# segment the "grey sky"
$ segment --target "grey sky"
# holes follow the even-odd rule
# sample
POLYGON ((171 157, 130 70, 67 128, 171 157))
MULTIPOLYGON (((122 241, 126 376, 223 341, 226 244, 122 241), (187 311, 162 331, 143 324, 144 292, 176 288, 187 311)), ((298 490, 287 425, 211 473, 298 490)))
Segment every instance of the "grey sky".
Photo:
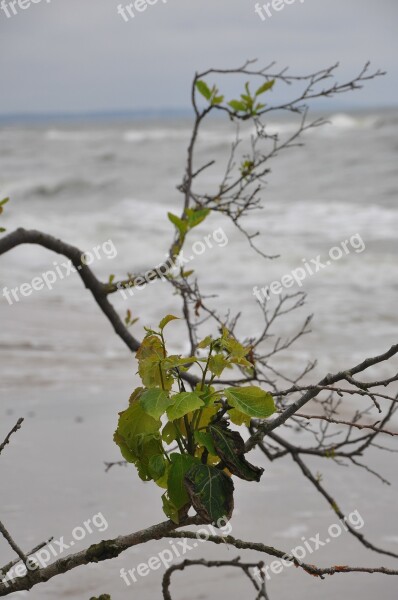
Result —
MULTIPOLYGON (((397 38, 398 0, 297 0, 264 22, 254 13, 255 0, 167 0, 166 4, 161 0, 126 23, 117 12, 118 0, 37 0, 30 7, 9 18, 0 10, 0 66, 1 80, 0 113, 153 108, 168 107, 187 107, 189 102, 189 85, 194 70, 212 66, 227 67, 236 66, 247 58, 258 57, 264 64, 276 59, 280 67, 290 65, 292 71, 307 72, 341 60, 341 77, 354 75, 367 60, 389 72, 387 77, 344 100, 358 106, 395 105, 398 99, 397 38)), ((122 0, 123 7, 130 2, 122 0)))

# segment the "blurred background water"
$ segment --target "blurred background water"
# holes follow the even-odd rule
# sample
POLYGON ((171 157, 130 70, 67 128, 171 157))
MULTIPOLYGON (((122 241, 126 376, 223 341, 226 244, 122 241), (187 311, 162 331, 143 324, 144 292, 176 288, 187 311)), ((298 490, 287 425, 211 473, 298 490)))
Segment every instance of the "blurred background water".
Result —
MULTIPOLYGON (((253 295, 253 286, 263 287, 302 265, 302 260, 326 256, 330 248, 359 233, 367 248, 361 254, 354 251, 305 281, 301 289, 308 293, 307 305, 282 323, 282 331, 292 331, 308 313, 315 313, 312 331, 280 359, 284 368, 295 374, 310 360, 319 360, 314 377, 355 364, 365 357, 383 352, 397 341, 398 115, 397 110, 326 114, 331 123, 304 135, 305 146, 284 152, 270 164, 272 171, 263 194, 264 209, 244 220, 248 231, 261 231, 257 243, 266 254, 281 254, 278 260, 266 261, 251 251, 245 239, 226 219, 213 215, 192 233, 189 245, 222 226, 229 240, 226 247, 215 246, 193 262, 205 294, 218 294, 212 304, 222 310, 242 311, 239 335, 254 335, 261 326, 261 315, 253 295)), ((159 495, 152 485, 140 483, 133 469, 114 469, 105 475, 102 461, 120 459, 112 440, 118 412, 126 406, 129 393, 137 382, 135 360, 114 333, 76 274, 55 283, 53 291, 37 291, 10 306, 2 294, 3 287, 14 288, 55 267, 63 259, 37 246, 23 246, 1 257, 0 284, 1 337, 0 342, 1 380, 0 439, 21 415, 27 421, 1 459, 1 517, 25 550, 53 534, 57 539, 100 510, 110 523, 106 538, 162 520, 159 495)), ((3 122, 0 128, 0 191, 11 199, 1 220, 9 232, 17 226, 40 229, 88 251, 110 239, 117 250, 117 258, 94 261, 93 268, 100 278, 146 270, 163 261, 174 232, 166 212, 180 212, 181 197, 175 187, 181 182, 191 124, 188 117, 147 119, 101 119, 17 124, 3 122)), ((305 536, 312 536, 335 522, 334 515, 287 460, 268 466, 261 485, 238 484, 233 535, 291 549, 305 536)), ((398 552, 396 467, 394 455, 372 456, 373 465, 392 477, 393 486, 388 489, 362 473, 327 465, 326 484, 336 489, 347 512, 358 509, 365 520, 365 533, 376 543, 398 552)), ((120 567, 131 568, 169 545, 163 541, 132 549, 111 563, 76 570, 28 593, 30 598, 88 598, 95 593, 112 592, 112 599, 160 597, 160 572, 152 573, 128 589, 118 575, 120 567)), ((372 576, 336 576, 325 582, 288 570, 270 582, 271 597, 284 598, 300 589, 303 598, 373 598, 376 592, 386 600, 396 599, 397 583, 391 578, 372 576)), ((112 298, 121 314, 129 308, 140 319, 132 333, 142 338, 144 326, 156 324, 164 314, 181 312, 179 302, 165 283, 155 282, 125 301, 119 293, 112 298)), ((227 595, 233 600, 247 593, 249 584, 236 574, 195 570, 188 575, 176 575, 175 598, 213 598, 227 595)), ((202 130, 197 164, 215 159, 220 166, 203 172, 202 187, 215 189, 235 134, 228 124, 214 120, 202 130)), ((397 565, 395 561, 366 552, 356 541, 344 536, 310 559, 317 564, 397 565)), ((178 352, 188 351, 183 324, 174 324, 169 333, 170 345, 178 352)), ((190 556, 237 556, 237 550, 206 547, 193 551, 190 556)), ((270 131, 288 135, 295 123, 286 120, 270 122, 270 131)), ((6 544, 0 540, 0 564, 10 557, 6 544)), ((382 365, 373 373, 392 376, 393 367, 382 365)), ((104 536, 97 533, 79 544, 79 549, 104 536)))

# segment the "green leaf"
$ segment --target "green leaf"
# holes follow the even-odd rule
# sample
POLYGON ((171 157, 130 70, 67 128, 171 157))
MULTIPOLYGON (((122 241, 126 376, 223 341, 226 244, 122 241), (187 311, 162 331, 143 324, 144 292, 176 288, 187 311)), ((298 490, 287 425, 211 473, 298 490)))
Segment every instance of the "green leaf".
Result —
MULTIPOLYGON (((159 337, 155 335, 147 335, 142 342, 136 354, 136 359, 139 361, 150 359, 154 361, 158 361, 164 358, 165 354, 163 343, 159 337)), ((150 329, 149 332, 153 332, 150 329)))
POLYGON ((166 392, 158 388, 154 388, 145 391, 140 398, 140 404, 145 413, 149 415, 155 419, 159 419, 166 411, 167 408, 171 405, 172 401, 166 392))
POLYGON ((262 109, 263 108, 265 108, 266 104, 261 103, 257 103, 255 106, 255 110, 258 111, 262 109))
POLYGON ((223 461, 226 465, 231 473, 247 481, 255 481, 259 482, 264 471, 264 469, 253 466, 244 458, 245 444, 243 439, 239 433, 228 429, 226 422, 216 425, 209 425, 209 431, 211 434, 217 454, 223 461))
POLYGON ((242 176, 246 177, 250 174, 251 174, 255 166, 255 164, 253 161, 249 160, 246 160, 242 163, 241 168, 241 172, 242 176))
POLYGON ((196 83, 196 87, 203 97, 204 96, 207 100, 211 100, 212 92, 204 80, 198 80, 196 83))
POLYGON ((178 510, 189 503, 189 496, 185 487, 184 480, 185 475, 192 466, 199 461, 191 456, 187 455, 183 455, 176 453, 170 455, 171 463, 167 484, 168 497, 173 504, 178 510))
POLYGON ((188 219, 188 224, 190 228, 194 228, 204 221, 209 214, 210 214, 211 210, 206 208, 207 209, 186 209, 185 213, 188 219))
POLYGON ((203 349, 211 345, 212 341, 213 341, 211 336, 210 335, 205 338, 198 344, 198 348, 203 349))
POLYGON ((249 387, 233 388, 227 388, 224 392, 229 404, 243 413, 251 417, 258 418, 266 418, 272 415, 275 411, 275 407, 273 398, 271 394, 262 390, 261 388, 254 386, 247 386, 249 387))
POLYGON ((214 374, 219 377, 221 375, 225 368, 230 368, 230 361, 221 354, 216 354, 209 359, 209 370, 214 374))
POLYGON ((165 444, 170 444, 174 441, 176 440, 177 434, 176 428, 173 422, 169 421, 168 421, 164 427, 162 431, 162 439, 167 443, 165 444))
POLYGON ((166 461, 166 467, 163 475, 159 478, 154 480, 156 484, 157 485, 162 488, 167 490, 167 483, 170 465, 170 463, 166 461))
POLYGON ((134 402, 129 408, 119 414, 119 418, 117 432, 118 434, 128 446, 132 454, 138 454, 142 445, 139 439, 142 436, 151 436, 158 433, 161 425, 161 421, 151 417, 145 413, 138 402, 134 402))
POLYGON ((253 364, 246 359, 244 358, 231 358, 230 361, 233 364, 243 367, 247 369, 253 369, 253 364))
POLYGON ((169 219, 175 226, 179 232, 182 237, 186 234, 188 226, 186 221, 184 221, 177 216, 169 212, 167 214, 169 219))
POLYGON ((217 96, 213 97, 212 101, 212 105, 217 105, 221 104, 224 100, 224 96, 222 94, 221 96, 217 96))
POLYGON ((194 431, 194 438, 196 443, 200 446, 202 446, 206 448, 210 455, 217 456, 217 452, 214 445, 212 437, 209 432, 199 431, 194 431))
POLYGON ((149 470, 151 477, 156 481, 163 477, 166 471, 167 466, 167 462, 163 455, 155 455, 150 457, 148 465, 149 470))
POLYGON ((0 215, 3 209, 2 208, 8 201, 9 203, 9 199, 8 197, 6 198, 1 201, 0 202, 0 215))
MULTIPOLYGON (((147 332, 147 336, 146 337, 149 337, 149 333, 151 335, 159 335, 158 332, 157 332, 151 328, 146 326, 144 326, 144 330, 147 332)), ((143 345, 146 339, 146 338, 143 339, 145 340, 142 343, 143 345)))
POLYGON ((192 364, 198 360, 196 357, 182 357, 178 355, 170 355, 163 361, 163 365, 165 369, 169 370, 177 367, 181 367, 192 364))
POLYGON ((167 517, 177 524, 179 523, 179 519, 178 510, 175 506, 167 496, 166 492, 162 497, 163 511, 167 517))
POLYGON ((180 318, 170 314, 166 316, 160 321, 159 326, 160 330, 164 331, 163 330, 169 322, 170 322, 174 320, 179 320, 180 318))
POLYGON ((233 423, 238 426, 245 425, 250 427, 251 417, 234 408, 228 410, 228 414, 231 421, 233 423))
POLYGON ((233 100, 229 102, 228 103, 228 104, 234 111, 239 112, 239 111, 246 112, 247 109, 246 104, 238 100, 233 100))
POLYGON ((182 417, 187 414, 204 406, 204 403, 197 393, 193 392, 181 392, 172 397, 173 404, 167 409, 167 414, 170 420, 173 421, 182 417))
POLYGON ((215 388, 212 386, 207 386, 206 384, 202 390, 202 384, 198 383, 195 388, 195 390, 203 401, 206 407, 213 405, 215 400, 221 398, 222 392, 215 393, 215 388))
POLYGON ((220 342, 223 348, 225 348, 232 357, 238 359, 244 358, 248 354, 250 350, 250 346, 244 346, 228 334, 227 337, 223 337, 220 342))
POLYGON ((166 390, 170 390, 174 380, 172 376, 168 373, 163 364, 164 356, 164 348, 161 339, 155 335, 150 335, 145 337, 136 355, 139 365, 138 372, 146 388, 161 388, 166 390))
POLYGON ((0 228, 0 233, 2 233, 6 231, 6 229, 1 227, 0 228))
POLYGON ((199 516, 206 522, 211 523, 223 518, 230 518, 233 511, 233 496, 234 486, 232 480, 222 471, 216 468, 199 463, 192 466, 185 476, 185 482, 186 488, 193 506, 199 516))
POLYGON ((143 382, 147 388, 159 388, 170 391, 173 385, 174 379, 163 366, 161 361, 154 361, 147 359, 139 363, 139 373, 143 382))
POLYGON ((219 406, 215 406, 214 404, 210 404, 201 410, 201 414, 199 422, 197 424, 197 429, 205 428, 212 420, 219 410, 219 406))
POLYGON ((259 87, 255 94, 257 96, 258 96, 264 93, 269 90, 274 86, 275 82, 275 80, 271 80, 264 83, 264 84, 259 87))
POLYGON ((159 432, 161 424, 160 420, 155 420, 144 412, 139 403, 137 401, 130 405, 128 409, 120 413, 117 429, 114 436, 114 441, 119 447, 123 456, 127 461, 135 464, 142 479, 147 480, 152 479, 149 470, 149 461, 152 456, 162 454, 162 449, 159 432))
POLYGON ((129 405, 133 405, 134 403, 138 401, 142 394, 145 390, 145 388, 141 387, 139 387, 135 389, 130 396, 129 401, 129 405))

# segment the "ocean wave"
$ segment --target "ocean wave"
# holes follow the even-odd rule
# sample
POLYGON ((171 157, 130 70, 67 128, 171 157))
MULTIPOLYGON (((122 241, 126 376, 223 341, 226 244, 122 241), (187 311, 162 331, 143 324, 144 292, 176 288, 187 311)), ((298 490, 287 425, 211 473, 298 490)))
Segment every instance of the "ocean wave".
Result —
POLYGON ((343 113, 339 113, 333 115, 327 119, 330 125, 336 128, 341 129, 352 129, 356 128, 360 126, 359 120, 347 114, 343 113))
MULTIPOLYGON (((285 134, 290 134, 297 130, 298 126, 299 126, 297 122, 289 121, 291 122, 272 122, 268 124, 265 124, 265 133, 270 136, 280 135, 285 134)), ((253 135, 255 132, 253 129, 253 135)))
MULTIPOLYGON (((365 129, 373 129, 378 126, 380 119, 376 116, 355 116, 344 113, 335 113, 328 117, 323 117, 326 122, 322 127, 307 130, 306 135, 319 133, 324 136, 333 136, 354 130, 365 129)), ((288 135, 293 133, 297 130, 299 125, 297 121, 278 122, 276 121, 266 125, 265 130, 268 135, 288 135)), ((308 123, 315 119, 311 114, 308 118, 308 123)))
POLYGON ((63 130, 53 129, 45 132, 44 136, 47 140, 52 141, 82 142, 91 141, 97 141, 105 139, 109 137, 109 133, 105 131, 89 131, 81 130, 69 131, 63 130))
MULTIPOLYGON (((141 130, 130 130, 126 132, 123 137, 125 141, 132 143, 149 142, 161 142, 178 141, 188 142, 192 134, 192 130, 188 129, 162 128, 163 129, 141 130)), ((234 142, 236 136, 234 131, 224 130, 207 130, 205 129, 199 132, 198 141, 210 144, 222 144, 234 142)))
POLYGON ((34 196, 44 198, 55 197, 64 194, 78 194, 82 195, 94 191, 100 190, 114 184, 114 181, 108 181, 98 182, 81 179, 67 179, 56 182, 40 183, 33 185, 30 184, 24 187, 24 196, 34 196))
MULTIPOLYGON (((359 233, 367 240, 379 239, 392 240, 396 239, 396 232, 398 228, 398 212, 396 208, 385 207, 375 203, 364 205, 358 211, 358 204, 338 201, 333 203, 320 199, 312 201, 298 201, 287 208, 285 204, 275 205, 268 205, 266 218, 268 231, 273 235, 283 237, 284 234, 309 236, 314 235, 314 226, 316 222, 317 235, 324 239, 336 242, 336 237, 343 235, 347 236, 359 233), (310 220, 307 216, 312 215, 310 220)), ((247 218, 248 224, 255 227, 259 221, 253 215, 247 218)))
POLYGON ((125 132, 123 136, 124 140, 128 142, 154 142, 176 140, 188 140, 192 130, 186 129, 163 129, 130 130, 125 132))
POLYGON ((344 113, 336 113, 324 118, 326 122, 323 126, 308 131, 311 133, 320 135, 324 137, 334 137, 348 134, 354 131, 370 131, 379 127, 379 118, 376 116, 355 116, 344 113))
MULTIPOLYGON (((150 143, 188 142, 192 133, 192 129, 185 127, 148 127, 146 128, 132 128, 122 132, 115 129, 111 130, 67 130, 55 129, 47 130, 44 135, 47 141, 72 142, 80 143, 85 142, 96 142, 108 140, 112 138, 116 141, 121 137, 124 142, 136 144, 150 143)), ((358 115, 354 116, 346 113, 336 113, 327 118, 328 124, 319 129, 311 130, 307 133, 313 133, 321 131, 323 135, 331 136, 357 129, 370 129, 384 124, 380 121, 380 117, 368 115, 364 116, 358 115)), ((224 145, 233 143, 236 138, 236 131, 232 128, 217 126, 203 129, 199 132, 198 141, 210 145, 224 145)), ((299 125, 297 121, 293 120, 285 120, 265 122, 265 130, 268 135, 288 136, 296 131, 299 125)), ((249 137, 251 133, 255 134, 254 130, 241 132, 241 137, 249 137)))
POLYGON ((25 351, 26 350, 31 351, 29 350, 38 351, 54 351, 54 346, 47 344, 43 344, 32 342, 0 342, 0 350, 4 350, 8 351, 17 350, 25 351))

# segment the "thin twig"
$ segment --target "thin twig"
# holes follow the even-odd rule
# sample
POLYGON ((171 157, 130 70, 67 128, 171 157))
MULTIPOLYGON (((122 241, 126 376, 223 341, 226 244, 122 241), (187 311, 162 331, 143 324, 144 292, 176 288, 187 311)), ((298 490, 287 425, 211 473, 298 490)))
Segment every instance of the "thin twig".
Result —
POLYGON ((19 418, 16 424, 8 434, 2 444, 0 444, 0 454, 1 454, 7 444, 9 444, 11 436, 18 431, 21 427, 24 420, 23 418, 19 418))

